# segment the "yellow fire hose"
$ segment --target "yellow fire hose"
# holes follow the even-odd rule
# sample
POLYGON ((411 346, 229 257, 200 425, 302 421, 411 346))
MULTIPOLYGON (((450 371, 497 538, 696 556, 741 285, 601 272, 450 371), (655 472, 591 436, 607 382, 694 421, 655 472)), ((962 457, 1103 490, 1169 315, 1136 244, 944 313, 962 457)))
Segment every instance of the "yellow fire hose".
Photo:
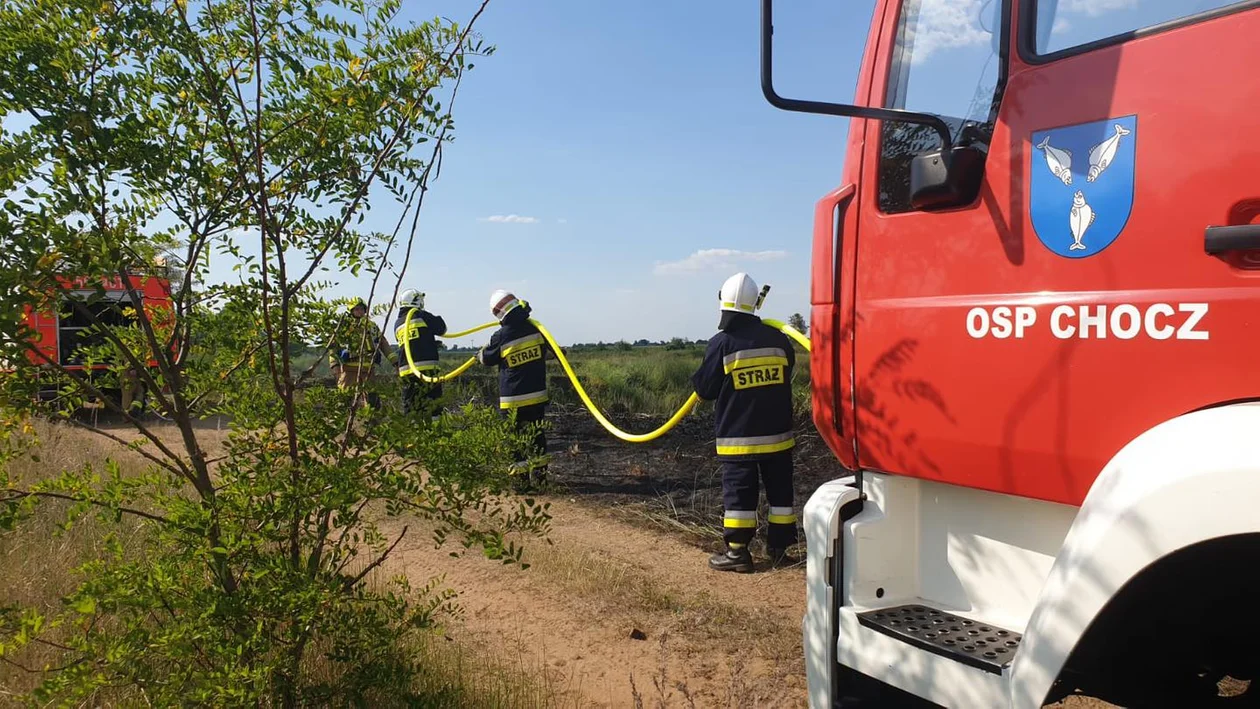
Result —
POLYGON ((700 400, 694 391, 684 403, 665 424, 653 431, 642 434, 632 434, 622 431, 606 418, 590 398, 581 384, 565 355, 548 330, 538 320, 530 319, 530 321, 539 331, 549 343, 579 396, 588 409, 604 428, 619 439, 633 443, 647 442, 662 436, 670 430, 689 413, 700 400))
MULTIPOLYGON (((446 374, 435 377, 431 377, 415 369, 415 365, 410 348, 410 337, 406 337, 410 327, 411 320, 416 310, 410 309, 404 321, 404 329, 403 347, 405 356, 410 372, 422 380, 429 383, 440 383, 448 381, 457 377, 476 364, 476 357, 471 357, 454 370, 446 374)), ((456 338, 475 333, 500 324, 493 321, 462 331, 442 334, 442 338, 456 338)))
POLYGON ((792 339, 798 344, 807 352, 812 352, 811 343, 808 337, 791 326, 781 321, 770 319, 762 319, 762 323, 779 330, 792 339))
MULTIPOLYGON (((700 400, 694 391, 684 403, 662 426, 648 433, 632 434, 621 430, 605 417, 586 392, 561 348, 543 324, 533 319, 529 319, 549 344, 583 403, 601 425, 610 433, 621 440, 633 443, 639 443, 651 441, 662 436, 673 428, 689 413, 700 400)), ((445 382, 460 375, 476 363, 476 357, 471 357, 453 371, 437 377, 430 377, 416 370, 410 347, 410 338, 406 336, 414 310, 409 311, 404 323, 403 349, 411 373, 429 383, 445 382)), ((764 323, 781 331, 799 344, 807 351, 811 350, 810 340, 797 330, 779 320, 763 319, 764 323)), ((498 322, 493 321, 460 332, 444 334, 443 338, 455 338, 497 326, 498 322)))

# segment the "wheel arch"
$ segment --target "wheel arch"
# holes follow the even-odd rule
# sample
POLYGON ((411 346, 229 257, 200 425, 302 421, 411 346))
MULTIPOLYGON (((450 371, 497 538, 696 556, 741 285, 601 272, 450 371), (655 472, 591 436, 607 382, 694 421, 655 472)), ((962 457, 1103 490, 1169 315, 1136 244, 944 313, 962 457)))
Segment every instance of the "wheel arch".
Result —
POLYGON ((1253 440, 1260 435, 1260 402, 1243 402, 1201 409, 1164 422, 1141 434, 1117 453, 1099 474, 1067 534, 1026 627, 1020 649, 1011 669, 1011 706, 1039 708, 1076 647, 1113 598, 1132 581, 1163 558, 1206 541, 1260 532, 1260 516, 1255 509, 1260 497, 1260 448, 1253 440))

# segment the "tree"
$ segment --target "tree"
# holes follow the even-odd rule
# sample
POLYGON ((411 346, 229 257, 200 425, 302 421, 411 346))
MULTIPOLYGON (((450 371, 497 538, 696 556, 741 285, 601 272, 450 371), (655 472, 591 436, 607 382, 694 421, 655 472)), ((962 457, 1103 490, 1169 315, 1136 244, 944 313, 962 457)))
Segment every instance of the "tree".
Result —
MULTIPOLYGON (((0 530, 24 523, 46 499, 69 501, 67 524, 90 513, 114 528, 61 612, 0 607, 0 656, 15 662, 31 643, 53 643, 65 656, 42 675, 41 700, 81 704, 100 691, 119 693, 123 704, 355 704, 409 699, 408 634, 426 626, 448 596, 370 581, 409 530, 387 540, 377 519, 403 513, 423 519, 439 543, 453 536, 495 558, 519 564, 520 549, 504 540, 508 531, 544 532, 548 515, 542 506, 503 497, 511 446, 519 444, 491 413, 470 410, 418 437, 415 428, 426 423, 386 409, 365 426, 363 410, 350 406, 356 392, 308 386, 321 357, 301 372, 293 365, 298 343, 326 343, 345 313, 320 296, 333 272, 373 275, 369 304, 395 259, 405 274, 421 207, 454 125, 450 108, 472 59, 491 51, 472 30, 485 2, 466 21, 401 22, 401 0, 137 0, 9 0, 0 10, 0 208, 0 357, 13 369, 0 376, 0 530), (112 462, 35 481, 18 478, 7 463, 28 452, 37 415, 86 429, 146 458, 148 470, 124 470, 112 462), (68 307, 88 319, 100 342, 84 356, 110 366, 103 378, 88 378, 38 347, 21 314, 68 307), (119 278, 128 285, 129 324, 106 323, 91 306, 101 296, 73 292, 63 277, 119 278), (169 310, 139 300, 132 272, 178 250, 179 279, 169 310), (62 415, 33 396, 37 384, 55 383, 63 410, 95 397, 135 431, 136 439, 62 415), (130 371, 143 380, 168 425, 162 429, 100 391, 130 371), (223 457, 212 460, 199 439, 198 418, 227 414, 233 424, 223 457), (359 230, 370 207, 390 199, 401 216, 391 234, 359 230), (208 284, 209 254, 237 261, 235 282, 208 284), (319 655, 327 680, 309 676, 312 655, 319 655), (135 519, 139 532, 117 525, 135 519)), ((361 337, 353 346, 364 355, 376 344, 361 337)))
POLYGON ((808 326, 804 317, 799 313, 794 313, 790 316, 787 324, 795 329, 804 335, 808 333, 808 326))

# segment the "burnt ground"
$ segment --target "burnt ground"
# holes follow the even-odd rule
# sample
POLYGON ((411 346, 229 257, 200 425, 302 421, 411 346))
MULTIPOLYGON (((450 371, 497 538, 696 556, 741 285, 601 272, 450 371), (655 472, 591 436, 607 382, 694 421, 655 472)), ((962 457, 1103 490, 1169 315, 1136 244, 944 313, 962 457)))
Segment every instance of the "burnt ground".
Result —
MULTIPOLYGON (((710 549, 721 534, 722 502, 720 465, 714 449, 713 414, 711 406, 704 406, 684 419, 671 432, 651 443, 628 444, 607 433, 587 410, 580 407, 556 405, 549 408, 548 444, 552 458, 549 481, 555 493, 593 507, 615 510, 619 515, 644 518, 653 524, 682 535, 695 545, 710 549)), ((845 474, 809 420, 797 420, 794 459, 795 504, 799 514, 806 500, 820 484, 845 474)), ((633 434, 652 430, 664 423, 668 417, 647 415, 609 415, 613 422, 633 434)), ((764 491, 761 503, 764 512, 764 491)))

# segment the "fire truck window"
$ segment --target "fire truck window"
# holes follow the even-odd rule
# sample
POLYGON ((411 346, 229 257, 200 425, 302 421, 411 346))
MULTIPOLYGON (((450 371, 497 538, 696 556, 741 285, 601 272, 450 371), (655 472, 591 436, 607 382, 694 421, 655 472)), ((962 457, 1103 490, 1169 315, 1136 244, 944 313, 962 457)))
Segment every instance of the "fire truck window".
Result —
POLYGON ((1146 0, 1142 2, 1123 0, 1036 0, 1035 51, 1039 54, 1048 54, 1070 49, 1092 42, 1102 40, 1232 6, 1244 7, 1250 3, 1222 0, 1146 0))
MULTIPOLYGON (((70 304, 64 304, 59 315, 59 355, 61 365, 81 365, 88 353, 86 349, 104 344, 106 340, 104 333, 98 328, 94 328, 92 319, 70 304)), ((100 302, 85 306, 103 325, 113 327, 127 325, 132 321, 124 315, 118 303, 108 302, 100 302)))
MULTIPOLYGON (((884 107, 931 113, 943 117, 957 140, 963 125, 972 124, 981 136, 991 133, 996 111, 996 95, 1002 67, 997 51, 1001 33, 1001 0, 906 0, 901 9, 884 107)), ((885 121, 882 128, 879 174, 879 205, 885 214, 910 211, 910 161, 915 155, 940 148, 940 139, 930 127, 889 122, 885 121)))

